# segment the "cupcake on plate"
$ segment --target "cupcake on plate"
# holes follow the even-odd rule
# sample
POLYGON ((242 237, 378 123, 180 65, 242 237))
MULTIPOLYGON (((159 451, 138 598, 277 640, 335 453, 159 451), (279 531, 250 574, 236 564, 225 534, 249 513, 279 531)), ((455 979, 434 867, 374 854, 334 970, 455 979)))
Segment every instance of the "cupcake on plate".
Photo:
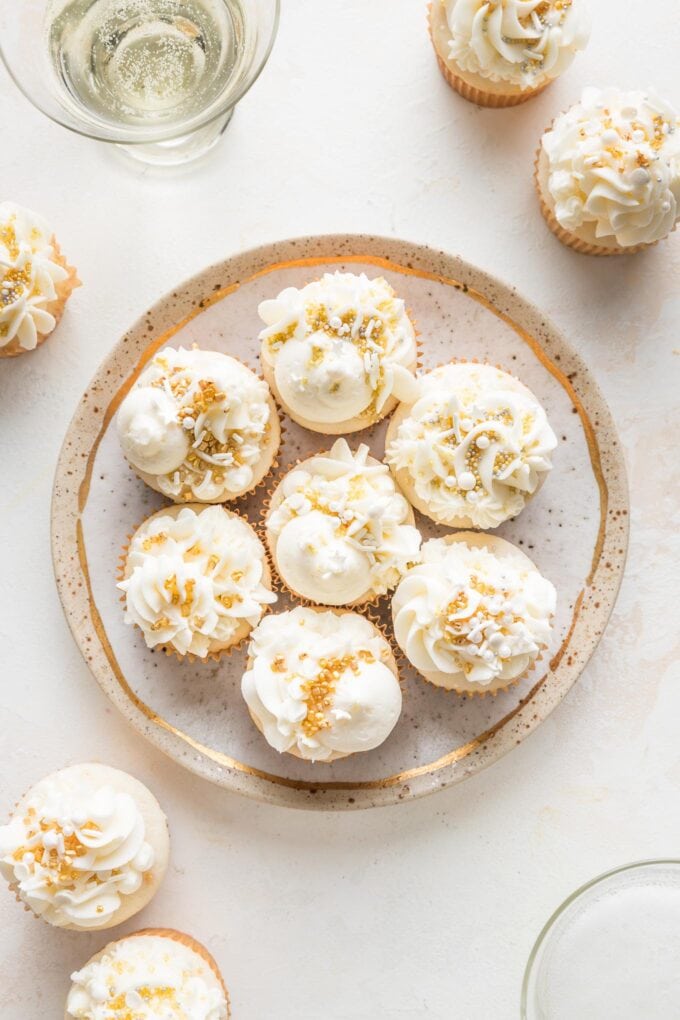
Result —
POLYGON ((397 723, 401 711, 402 699, 395 660, 387 641, 370 621, 354 612, 313 607, 297 607, 290 611, 268 617, 252 632, 247 670, 242 679, 242 692, 253 721, 273 748, 307 760, 328 762, 377 747, 385 741, 397 723))
POLYGON ((105 929, 120 924, 145 907, 156 893, 166 871, 169 853, 169 839, 166 819, 156 799, 142 783, 123 772, 100 764, 80 764, 58 771, 35 784, 18 803, 8 825, 0 827, 0 871, 19 900, 38 917, 59 928, 86 931, 105 929))
POLYGON ((518 514, 540 487, 552 466, 551 455, 558 444, 544 411, 534 394, 516 378, 491 365, 462 362, 442 366, 419 378, 420 396, 412 405, 401 405, 390 422, 386 442, 386 458, 400 487, 415 508, 441 525, 463 528, 494 528, 518 514))
POLYGON ((434 685, 465 694, 493 693, 506 688, 524 676, 549 645, 556 602, 555 589, 527 556, 510 543, 495 536, 464 532, 426 542, 423 547, 423 562, 412 569, 400 584, 393 597, 392 608, 395 638, 408 660, 423 677, 434 685))
POLYGON ((267 327, 260 333, 263 374, 283 408, 295 422, 313 431, 328 434, 348 433, 366 428, 389 414, 400 400, 409 399, 417 358, 416 333, 403 302, 384 278, 369 279, 366 274, 330 273, 300 289, 288 287, 275 298, 261 302, 258 313, 267 327))
POLYGON ((680 116, 669 104, 649 93, 608 89, 586 88, 579 102, 556 119, 542 138, 537 159, 535 180, 543 215, 554 234, 566 245, 584 254, 609 255, 633 253, 656 243, 671 233, 680 218, 680 116))
POLYGON ((397 490, 387 467, 370 456, 368 447, 362 444, 355 452, 351 450, 345 439, 338 439, 329 452, 304 460, 285 475, 273 493, 265 520, 267 541, 278 573, 293 594, 323 605, 356 606, 370 601, 394 587, 404 572, 418 559, 421 537, 414 525, 413 513, 406 500, 397 490))
POLYGON ((585 0, 432 0, 429 10, 430 33, 441 72, 450 86, 466 99, 480 105, 499 108, 518 105, 538 94, 567 69, 577 52, 586 47, 590 32, 590 21, 585 0))
POLYGON ((215 960, 199 942, 184 933, 169 929, 147 929, 126 936, 107 945, 71 976, 72 985, 67 998, 65 1020, 177 1020, 226 1020, 230 1015, 228 992, 215 960))
POLYGON ((164 648, 180 657, 190 654, 200 658, 215 657, 241 642, 260 620, 268 605, 277 600, 270 588, 271 580, 264 547, 247 521, 222 507, 194 505, 164 508, 151 516, 133 534, 124 556, 122 577, 117 586, 123 593, 126 623, 139 627, 149 648, 164 648))
POLYGON ((12 202, 1 202, 0 207, 0 357, 11 357, 36 349, 54 331, 72 291, 79 285, 76 270, 69 266, 56 241, 52 230, 40 216, 12 202))
POLYGON ((165 348, 153 358, 122 403, 117 416, 117 429, 124 455, 138 476, 152 488, 178 503, 189 502, 219 503, 234 499, 255 488, 272 467, 280 444, 280 425, 277 411, 267 384, 240 362, 225 354, 197 349, 165 348))

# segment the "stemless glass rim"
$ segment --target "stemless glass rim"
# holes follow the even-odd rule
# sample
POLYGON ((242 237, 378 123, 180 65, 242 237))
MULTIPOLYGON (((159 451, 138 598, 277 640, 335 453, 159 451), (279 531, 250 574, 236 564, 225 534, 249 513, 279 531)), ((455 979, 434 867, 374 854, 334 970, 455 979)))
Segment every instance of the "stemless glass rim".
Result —
POLYGON ((580 886, 561 902, 548 918, 536 938, 526 964, 522 983, 520 1007, 520 1020, 531 1020, 526 1009, 534 1004, 529 1002, 530 985, 538 957, 556 924, 572 905, 596 887, 618 875, 629 872, 640 871, 657 867, 680 867, 680 858, 649 858, 618 866, 601 873, 580 886))
POLYGON ((65 109, 62 116, 57 112, 60 108, 56 99, 54 112, 36 99, 15 73, 10 59, 0 37, 0 59, 12 81, 22 95, 43 115, 53 122, 75 134, 97 141, 125 146, 144 145, 169 141, 194 133, 222 118, 239 102, 255 83, 263 71, 271 55, 280 24, 281 0, 269 0, 273 8, 273 15, 267 43, 258 62, 254 63, 238 89, 230 95, 228 101, 219 105, 206 116, 200 115, 165 131, 146 129, 146 133, 138 132, 133 135, 112 125, 108 133, 98 131, 96 125, 79 125, 75 118, 68 120, 68 113, 65 109))

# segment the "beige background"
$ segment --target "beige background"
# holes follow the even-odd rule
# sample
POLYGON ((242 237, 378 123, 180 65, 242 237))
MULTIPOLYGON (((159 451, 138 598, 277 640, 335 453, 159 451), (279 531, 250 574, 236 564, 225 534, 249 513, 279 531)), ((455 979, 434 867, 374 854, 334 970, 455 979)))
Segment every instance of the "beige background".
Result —
MULTIPOLYGON (((85 280, 59 333, 40 353, 1 365, 0 375, 1 444, 8 481, 0 498, 3 545, 0 803, 7 808, 29 783, 56 767, 91 756, 132 772, 150 785, 169 812, 175 842, 169 879, 140 923, 185 927, 204 940, 224 968, 238 1020, 372 1020, 376 1018, 515 1019, 522 971, 534 936, 552 908, 579 882, 626 859, 678 853, 680 761, 675 603, 678 539, 676 438, 672 427, 678 389, 680 236, 644 255, 621 261, 591 261, 559 247, 541 222, 529 181, 533 151, 542 127, 588 83, 655 86, 680 105, 676 66, 680 29, 674 0, 646 4, 642 20, 638 0, 595 0, 592 44, 559 84, 522 109, 481 112, 454 96, 439 77, 428 45, 420 0, 297 0, 286 5, 279 41, 263 78, 243 103, 213 161, 185 176, 163 177, 123 167, 110 153, 48 124, 0 76, 3 129, 0 150, 0 192, 48 215, 85 280), (389 233, 451 249, 501 277, 546 309, 592 366, 611 405, 627 449, 633 504, 630 561, 617 610, 597 655, 565 703, 525 744, 486 773, 437 797, 370 813, 313 815, 260 806, 204 785, 154 751, 129 730, 90 677, 63 620, 49 565, 49 497, 58 447, 77 400, 107 349, 142 310, 181 279, 230 252, 278 237, 337 230, 389 233)), ((54 932, 23 914, 8 894, 0 899, 0 1010, 3 1020, 39 1020, 60 1016, 69 972, 102 944, 102 937, 54 932)))

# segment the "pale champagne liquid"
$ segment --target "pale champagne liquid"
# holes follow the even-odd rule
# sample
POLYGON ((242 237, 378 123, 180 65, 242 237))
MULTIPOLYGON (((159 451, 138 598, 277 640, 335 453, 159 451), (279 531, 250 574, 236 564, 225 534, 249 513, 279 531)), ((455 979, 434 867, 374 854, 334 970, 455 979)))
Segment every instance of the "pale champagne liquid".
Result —
POLYGON ((178 126, 209 109, 235 87, 243 71, 247 55, 244 15, 240 0, 55 0, 48 11, 47 38, 50 55, 66 98, 83 117, 115 125, 158 128, 178 126))

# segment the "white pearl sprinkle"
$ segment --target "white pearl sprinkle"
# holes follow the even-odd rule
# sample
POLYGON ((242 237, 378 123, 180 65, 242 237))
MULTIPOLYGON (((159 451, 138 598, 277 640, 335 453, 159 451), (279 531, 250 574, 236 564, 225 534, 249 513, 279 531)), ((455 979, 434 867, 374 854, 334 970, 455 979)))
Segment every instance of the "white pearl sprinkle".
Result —
POLYGON ((445 485, 449 488, 456 488, 457 484, 456 476, 450 475, 445 479, 445 485))
POLYGON ((650 179, 649 173, 643 167, 639 167, 631 172, 630 178, 633 183, 639 185, 643 185, 648 183, 650 179))
POLYGON ((466 491, 474 489, 476 482, 474 475, 470 472, 466 471, 460 474, 458 481, 460 488, 466 491))
POLYGON ((484 434, 481 435, 476 438, 476 446, 480 449, 484 449, 488 448, 490 444, 490 440, 488 436, 484 434))

